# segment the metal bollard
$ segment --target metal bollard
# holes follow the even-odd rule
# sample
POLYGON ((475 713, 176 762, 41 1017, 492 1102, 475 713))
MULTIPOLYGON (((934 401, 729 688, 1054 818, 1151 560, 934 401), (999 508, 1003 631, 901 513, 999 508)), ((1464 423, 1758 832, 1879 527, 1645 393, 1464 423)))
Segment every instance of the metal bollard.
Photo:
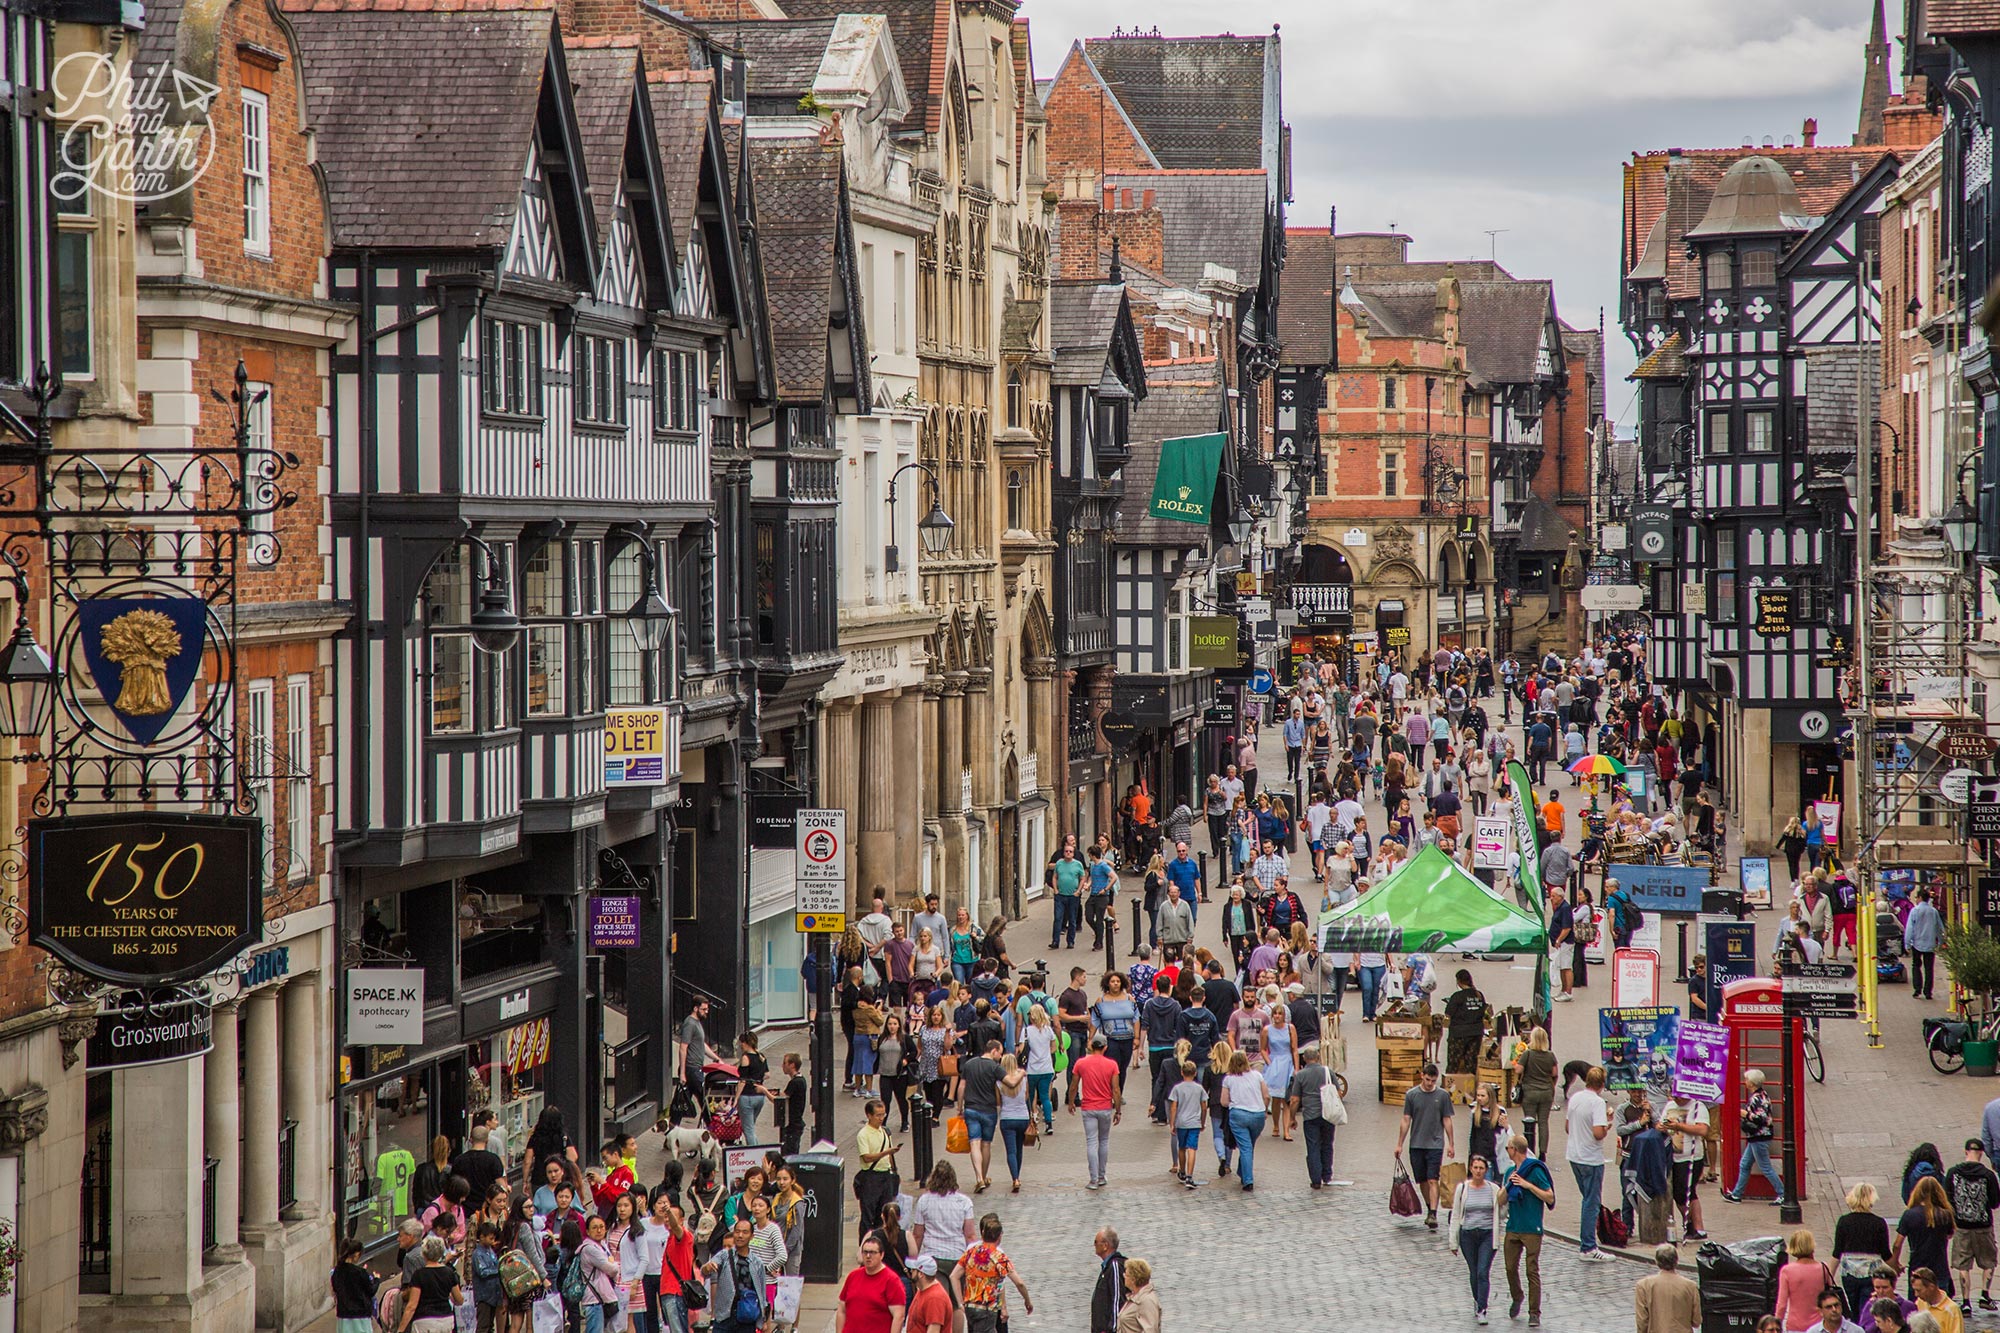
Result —
POLYGON ((913 1091, 910 1096, 912 1116, 912 1166, 915 1180, 922 1181, 928 1177, 934 1165, 934 1147, 933 1140, 934 1114, 928 1099, 920 1092, 913 1091))
POLYGON ((1209 901, 1209 854, 1206 850, 1197 853, 1200 867, 1200 876, 1199 891, 1200 901, 1205 902, 1209 901))
POLYGON ((1127 955, 1134 958, 1138 957, 1139 948, 1144 939, 1142 927, 1143 918, 1142 898, 1134 896, 1131 900, 1131 947, 1127 955))

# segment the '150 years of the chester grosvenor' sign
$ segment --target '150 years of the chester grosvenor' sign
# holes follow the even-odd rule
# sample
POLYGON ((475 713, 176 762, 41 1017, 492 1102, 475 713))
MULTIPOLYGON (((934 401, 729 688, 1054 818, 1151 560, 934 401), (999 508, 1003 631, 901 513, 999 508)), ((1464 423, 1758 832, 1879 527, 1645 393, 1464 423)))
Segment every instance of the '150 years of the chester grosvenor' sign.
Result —
POLYGON ((35 820, 29 830, 31 884, 28 913, 31 941, 92 978, 139 986, 192 979, 222 966, 261 935, 262 825, 252 818, 143 811, 35 820))

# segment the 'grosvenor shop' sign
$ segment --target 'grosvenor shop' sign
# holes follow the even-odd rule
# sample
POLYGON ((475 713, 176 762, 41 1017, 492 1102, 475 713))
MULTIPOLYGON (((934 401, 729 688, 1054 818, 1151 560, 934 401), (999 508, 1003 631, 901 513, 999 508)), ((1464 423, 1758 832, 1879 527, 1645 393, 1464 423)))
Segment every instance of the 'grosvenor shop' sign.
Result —
POLYGON ((262 825, 254 818, 137 811, 32 821, 29 828, 30 891, 28 908, 30 940, 80 971, 97 979, 138 986, 193 979, 225 964, 261 936, 262 825))
POLYGON ((126 991, 102 1004, 96 1017, 96 1028, 86 1043, 87 1066, 94 1071, 185 1060, 207 1052, 212 1046, 212 1012, 205 998, 177 993, 164 1003, 138 991, 126 991))

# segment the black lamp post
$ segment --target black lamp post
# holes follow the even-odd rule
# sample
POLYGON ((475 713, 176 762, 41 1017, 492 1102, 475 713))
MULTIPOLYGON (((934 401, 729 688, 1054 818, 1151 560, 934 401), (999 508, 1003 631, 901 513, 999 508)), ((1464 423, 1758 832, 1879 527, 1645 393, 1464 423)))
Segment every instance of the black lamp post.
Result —
POLYGON ((37 642, 27 618, 28 586, 24 572, 11 556, 4 557, 14 589, 17 617, 13 635, 0 654, 0 736, 21 740, 40 739, 44 734, 52 713, 57 675, 50 656, 37 642))
POLYGON ((949 546, 956 524, 941 506, 941 489, 936 474, 929 465, 919 462, 910 462, 897 469, 889 479, 887 498, 891 513, 890 541, 885 551, 885 573, 900 572, 900 553, 895 539, 895 512, 897 501, 897 480, 905 471, 918 470, 928 479, 932 503, 929 510, 917 523, 918 533, 927 554, 934 556, 941 555, 949 546))
POLYGON ((626 624, 636 646, 643 652, 653 652, 664 648, 669 641, 677 615, 675 608, 664 598, 660 586, 658 552, 648 542, 645 546, 644 571, 644 587, 640 597, 625 615, 626 624))
POLYGON ((474 644, 482 651, 492 654, 508 651, 519 639, 524 628, 512 606, 505 566, 491 546, 478 537, 468 533, 463 539, 482 553, 484 561, 478 604, 468 622, 474 644))

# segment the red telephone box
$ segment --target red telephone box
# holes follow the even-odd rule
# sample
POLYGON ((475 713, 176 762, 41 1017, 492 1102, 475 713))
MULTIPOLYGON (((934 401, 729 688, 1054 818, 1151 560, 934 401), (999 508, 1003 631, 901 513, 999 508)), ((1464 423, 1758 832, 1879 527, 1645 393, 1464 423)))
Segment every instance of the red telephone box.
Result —
MULTIPOLYGON (((1774 1135, 1770 1145, 1772 1162, 1783 1178, 1782 1143, 1787 1132, 1797 1146, 1797 1186, 1801 1200, 1806 1197, 1807 1174, 1804 1095, 1794 1097, 1785 1080, 1783 999, 1779 981, 1752 976, 1723 986, 1720 1021, 1729 1032, 1729 1076, 1722 1105, 1715 1115, 1722 1128, 1720 1164, 1723 1188, 1734 1188, 1743 1146, 1740 1119, 1745 1098, 1742 1074, 1753 1068, 1765 1073, 1764 1090, 1771 1100, 1774 1135)), ((1803 1019, 1793 1022, 1791 1067, 1795 1077, 1804 1082, 1803 1019)), ((1753 1170, 1745 1187, 1746 1196, 1768 1199, 1774 1196, 1761 1173, 1753 1170)))

